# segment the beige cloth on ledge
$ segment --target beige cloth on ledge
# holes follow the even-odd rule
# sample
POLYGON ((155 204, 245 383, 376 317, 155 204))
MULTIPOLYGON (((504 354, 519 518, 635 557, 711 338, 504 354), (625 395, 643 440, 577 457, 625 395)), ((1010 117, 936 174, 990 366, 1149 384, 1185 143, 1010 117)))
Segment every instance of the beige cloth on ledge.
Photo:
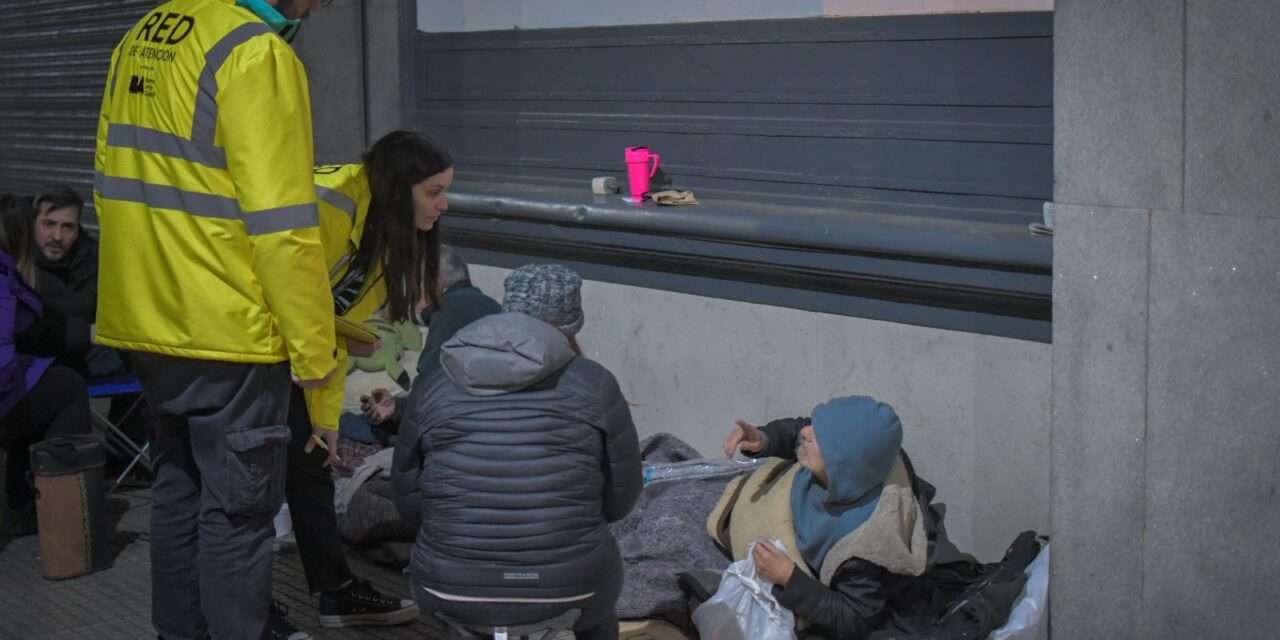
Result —
POLYGON ((688 205, 695 205, 699 203, 694 196, 693 192, 688 190, 667 190, 651 193, 650 197, 652 201, 659 205, 673 206, 688 205))

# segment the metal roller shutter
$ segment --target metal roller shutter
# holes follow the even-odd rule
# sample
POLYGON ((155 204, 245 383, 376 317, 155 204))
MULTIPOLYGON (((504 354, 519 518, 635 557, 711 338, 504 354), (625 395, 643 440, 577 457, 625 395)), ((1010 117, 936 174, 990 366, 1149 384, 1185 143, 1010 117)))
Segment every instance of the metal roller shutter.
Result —
MULTIPOLYGON (((69 183, 87 199, 91 201, 94 139, 98 113, 112 49, 122 36, 145 12, 159 4, 154 0, 0 0, 0 191, 32 195, 46 184, 69 183)), ((91 205, 84 222, 87 226, 97 226, 91 205)))

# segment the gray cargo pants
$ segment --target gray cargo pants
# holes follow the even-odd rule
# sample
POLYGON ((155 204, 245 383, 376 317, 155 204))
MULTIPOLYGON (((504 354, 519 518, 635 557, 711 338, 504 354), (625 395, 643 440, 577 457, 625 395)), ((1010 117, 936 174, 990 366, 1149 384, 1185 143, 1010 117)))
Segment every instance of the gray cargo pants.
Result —
POLYGON ((152 453, 155 473, 151 527, 152 621, 159 635, 166 640, 192 640, 211 636, 215 640, 254 640, 267 637, 272 575, 273 516, 282 504, 285 486, 287 446, 291 435, 286 423, 290 387, 289 364, 243 364, 134 353, 134 365, 154 418, 152 453))

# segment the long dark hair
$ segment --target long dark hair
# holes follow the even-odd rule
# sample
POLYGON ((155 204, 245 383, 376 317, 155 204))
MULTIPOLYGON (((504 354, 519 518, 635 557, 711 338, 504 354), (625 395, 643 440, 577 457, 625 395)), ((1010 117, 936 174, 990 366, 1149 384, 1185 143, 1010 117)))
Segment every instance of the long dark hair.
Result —
POLYGON ((35 250, 31 227, 32 213, 26 199, 7 194, 0 194, 0 249, 10 254, 14 259, 18 272, 29 287, 35 288, 35 250))
POLYGON ((446 148, 423 134, 410 130, 398 130, 381 137, 363 156, 372 196, 359 251, 351 267, 369 273, 375 256, 380 260, 388 295, 388 319, 395 322, 413 318, 414 308, 423 295, 432 307, 438 306, 440 292, 438 283, 440 235, 438 222, 429 232, 416 229, 412 192, 413 186, 452 167, 453 159, 446 148))

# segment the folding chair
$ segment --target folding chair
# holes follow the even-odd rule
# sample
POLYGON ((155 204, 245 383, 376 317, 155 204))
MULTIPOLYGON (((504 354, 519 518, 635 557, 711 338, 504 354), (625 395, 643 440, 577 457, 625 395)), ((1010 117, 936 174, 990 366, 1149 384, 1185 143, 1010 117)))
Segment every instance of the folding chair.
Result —
POLYGON ((120 483, 134 467, 140 464, 149 473, 153 472, 149 451, 150 442, 140 445, 128 436, 119 426, 124 424, 142 404, 141 385, 135 376, 128 376, 87 380, 89 398, 109 398, 115 396, 130 394, 139 394, 115 424, 106 416, 91 407, 91 418, 95 426, 103 432, 107 449, 124 458, 131 458, 130 462, 116 479, 115 486, 118 487, 120 483))

